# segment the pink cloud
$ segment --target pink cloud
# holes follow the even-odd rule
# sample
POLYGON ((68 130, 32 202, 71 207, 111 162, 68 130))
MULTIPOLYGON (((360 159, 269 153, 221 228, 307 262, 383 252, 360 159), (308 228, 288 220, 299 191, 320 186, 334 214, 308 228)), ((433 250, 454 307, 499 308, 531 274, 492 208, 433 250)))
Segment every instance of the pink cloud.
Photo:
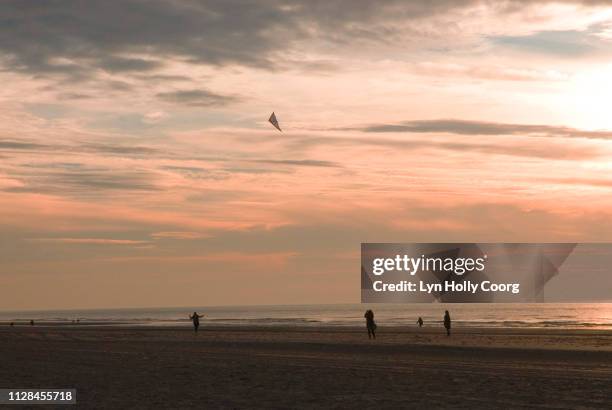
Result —
POLYGON ((131 240, 117 239, 95 238, 31 238, 26 240, 33 242, 48 243, 78 244, 86 244, 109 245, 141 245, 149 243, 148 241, 131 240))
POLYGON ((206 234, 198 232, 180 231, 166 231, 164 232, 156 232, 151 234, 151 237, 155 239, 162 239, 166 238, 175 239, 187 239, 185 240, 194 239, 198 239, 211 237, 211 235, 206 234))

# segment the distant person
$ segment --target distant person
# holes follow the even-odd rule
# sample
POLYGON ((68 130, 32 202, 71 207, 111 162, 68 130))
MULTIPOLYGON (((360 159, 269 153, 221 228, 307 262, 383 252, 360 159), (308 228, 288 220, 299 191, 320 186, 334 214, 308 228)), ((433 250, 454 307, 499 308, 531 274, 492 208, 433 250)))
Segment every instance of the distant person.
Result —
POLYGON ((199 323, 199 319, 205 316, 203 315, 198 315, 194 310, 193 314, 188 317, 192 320, 194 328, 194 332, 198 333, 199 323))
POLYGON ((424 322, 423 321, 422 317, 419 317, 417 321, 417 323, 420 328, 422 327, 424 322))
POLYGON ((374 321, 374 314, 372 310, 367 310, 364 315, 364 317, 366 320, 366 325, 369 339, 373 338, 376 339, 375 330, 376 332, 376 327, 377 327, 374 321))
POLYGON ((34 326, 34 321, 32 320, 30 320, 30 325, 33 326, 34 326))
POLYGON ((10 325, 12 327, 14 327, 14 322, 11 322, 10 325))
POLYGON ((447 336, 450 336, 451 322, 450 314, 449 314, 448 310, 445 311, 444 320, 444 326, 446 330, 447 334, 447 336))

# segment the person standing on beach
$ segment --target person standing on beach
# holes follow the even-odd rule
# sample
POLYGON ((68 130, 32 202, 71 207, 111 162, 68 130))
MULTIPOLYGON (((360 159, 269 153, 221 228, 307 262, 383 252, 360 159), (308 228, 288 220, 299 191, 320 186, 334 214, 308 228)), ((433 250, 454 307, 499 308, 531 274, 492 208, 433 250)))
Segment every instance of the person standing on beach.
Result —
POLYGON ((194 310, 193 314, 188 317, 192 320, 194 328, 194 332, 196 333, 198 332, 199 324, 199 319, 205 316, 203 315, 198 315, 194 310))
POLYGON ((423 326, 423 322, 424 323, 422 318, 420 316, 417 321, 418 326, 421 327, 423 326))
POLYGON ((372 338, 376 339, 375 331, 376 329, 376 325, 374 321, 374 314, 372 310, 367 310, 364 315, 364 316, 366 320, 366 325, 368 333, 368 338, 370 339, 372 338))
POLYGON ((448 310, 445 311, 444 320, 444 326, 446 330, 447 334, 447 336, 450 336, 451 322, 450 314, 449 314, 448 310))

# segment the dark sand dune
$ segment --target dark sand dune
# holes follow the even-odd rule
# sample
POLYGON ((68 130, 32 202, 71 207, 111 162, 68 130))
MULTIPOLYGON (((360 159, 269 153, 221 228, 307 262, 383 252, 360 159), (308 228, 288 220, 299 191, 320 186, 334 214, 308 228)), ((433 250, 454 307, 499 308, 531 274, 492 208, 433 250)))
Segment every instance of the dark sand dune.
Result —
POLYGON ((460 330, 449 339, 437 329, 381 329, 378 341, 368 341, 362 329, 327 329, 205 328, 196 336, 188 328, 78 327, 4 328, 0 330, 0 350, 2 354, 0 386, 12 388, 77 388, 77 402, 84 408, 292 408, 298 407, 382 408, 612 408, 612 333, 608 331, 534 330, 460 330))

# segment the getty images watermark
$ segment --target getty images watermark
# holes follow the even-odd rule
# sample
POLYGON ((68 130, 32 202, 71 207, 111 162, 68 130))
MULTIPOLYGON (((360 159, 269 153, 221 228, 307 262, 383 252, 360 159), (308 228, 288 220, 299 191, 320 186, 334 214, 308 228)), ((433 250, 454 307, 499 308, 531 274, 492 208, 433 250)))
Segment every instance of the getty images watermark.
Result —
POLYGON ((579 274, 590 270, 598 270, 612 262, 612 244, 541 243, 363 243, 361 247, 361 294, 363 303, 414 302, 544 302, 547 284, 566 271, 568 275, 579 274), (600 256, 593 258, 594 253, 600 256))

